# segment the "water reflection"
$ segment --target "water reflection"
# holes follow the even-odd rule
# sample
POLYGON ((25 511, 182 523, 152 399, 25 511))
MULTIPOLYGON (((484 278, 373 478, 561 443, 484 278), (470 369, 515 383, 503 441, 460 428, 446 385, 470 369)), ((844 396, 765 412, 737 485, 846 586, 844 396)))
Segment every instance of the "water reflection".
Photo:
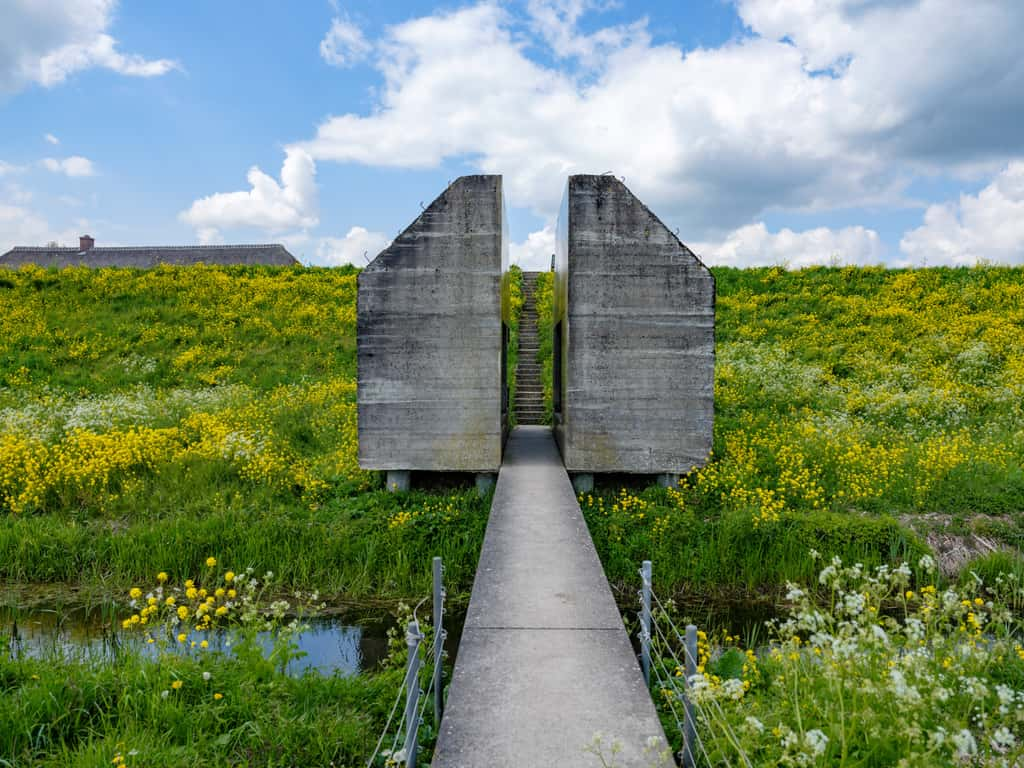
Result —
MULTIPOLYGON (((154 656, 158 649, 145 643, 138 634, 120 631, 119 626, 120 613, 111 605, 88 608, 49 609, 45 608, 20 609, 0 606, 0 638, 6 639, 11 655, 43 658, 55 654, 67 658, 111 658, 127 644, 144 655, 154 656)), ((308 620, 309 629, 297 636, 297 645, 306 655, 289 663, 288 672, 297 675, 311 669, 324 674, 339 673, 349 675, 373 668, 387 655, 387 629, 394 624, 393 619, 366 621, 344 616, 308 620)), ((231 652, 225 635, 209 635, 210 651, 231 652)), ((260 636, 265 651, 269 651, 272 645, 270 636, 260 636)))

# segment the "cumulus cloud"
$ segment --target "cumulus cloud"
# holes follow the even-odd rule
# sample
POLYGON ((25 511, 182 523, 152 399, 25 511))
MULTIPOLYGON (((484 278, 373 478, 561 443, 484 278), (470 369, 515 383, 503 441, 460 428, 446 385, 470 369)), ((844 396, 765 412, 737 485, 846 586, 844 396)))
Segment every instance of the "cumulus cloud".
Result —
POLYGON ((368 260, 372 261, 391 241, 385 234, 368 230, 360 225, 351 228, 343 238, 325 237, 320 239, 314 257, 309 261, 314 264, 326 266, 339 266, 349 264, 364 266, 368 260))
POLYGON ((334 18, 327 34, 320 44, 320 55, 328 64, 338 67, 349 67, 365 59, 372 50, 372 46, 366 39, 361 29, 348 19, 334 18))
POLYGON ((551 257, 555 252, 555 242, 556 234, 554 225, 549 225, 540 230, 529 233, 525 241, 518 243, 511 243, 509 249, 510 263, 519 265, 524 271, 545 271, 550 269, 551 257))
POLYGON ((116 40, 107 33, 116 5, 116 0, 1 0, 0 5, 0 80, 0 94, 16 92, 33 83, 47 87, 59 84, 76 72, 91 68, 105 68, 128 76, 149 77, 161 75, 179 66, 170 59, 149 59, 137 54, 124 54, 118 50, 116 40))
POLYGON ((41 161, 41 165, 48 170, 55 173, 61 173, 70 177, 85 177, 95 175, 95 169, 93 163, 87 158, 80 156, 72 156, 62 159, 46 158, 41 161))
POLYGON ((900 249, 912 265, 972 265, 981 260, 1000 263, 1024 264, 1024 161, 1013 161, 976 195, 961 195, 958 201, 928 206, 922 226, 906 233, 900 243, 900 249))
POLYGON ((195 228, 200 239, 205 242, 216 242, 221 229, 235 227, 252 227, 275 233, 297 228, 309 228, 318 225, 318 192, 315 180, 315 163, 308 153, 296 148, 287 150, 282 167, 279 182, 256 166, 251 167, 247 176, 250 190, 214 194, 194 201, 189 209, 179 215, 182 220, 195 228))
MULTIPOLYGON (((0 253, 4 253, 12 247, 21 245, 32 246, 42 246, 52 242, 77 244, 78 231, 70 229, 59 230, 51 226, 45 218, 36 212, 24 206, 0 201, 0 253)), ((83 220, 79 225, 88 224, 83 220)))
POLYGON ((763 221, 736 229, 719 242, 696 242, 689 245, 708 265, 740 267, 781 266, 794 269, 819 264, 846 265, 874 265, 884 262, 885 251, 877 232, 860 226, 849 227, 836 230, 823 227, 798 232, 785 228, 775 233, 770 232, 763 221))
POLYGON ((504 173, 509 198, 547 216, 555 211, 566 173, 615 171, 645 200, 699 238, 712 239, 758 219, 769 209, 815 210, 873 204, 902 204, 905 180, 922 169, 977 168, 1013 149, 1024 151, 1024 63, 1017 41, 1024 36, 1024 4, 984 0, 966 6, 958 0, 834 0, 798 3, 769 0, 740 1, 736 9, 751 31, 716 48, 684 51, 676 45, 652 43, 643 20, 582 35, 577 21, 595 3, 589 0, 531 0, 526 35, 520 20, 490 1, 393 25, 376 45, 383 83, 377 104, 366 114, 348 113, 328 117, 302 147, 316 159, 397 167, 436 167, 447 159, 466 160, 484 172, 504 173), (580 74, 529 56, 539 42, 557 57, 592 58, 594 68, 580 74))

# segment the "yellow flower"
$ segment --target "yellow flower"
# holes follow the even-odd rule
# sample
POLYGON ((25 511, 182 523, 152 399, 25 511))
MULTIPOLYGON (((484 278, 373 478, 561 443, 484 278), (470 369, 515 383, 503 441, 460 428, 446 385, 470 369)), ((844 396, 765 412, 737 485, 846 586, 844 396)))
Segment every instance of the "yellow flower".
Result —
POLYGON ((198 595, 198 591, 193 587, 189 587, 186 591, 186 597, 189 599, 195 599, 198 595))
POLYGON ((154 606, 156 605, 158 601, 156 597, 152 596, 148 598, 147 603, 150 606, 154 606))
POLYGON ((203 640, 202 642, 201 640, 200 646, 202 649, 206 649, 210 646, 207 640, 203 640))
POLYGON ((177 610, 177 614, 179 619, 183 620, 188 618, 190 611, 186 606, 180 606, 177 610))
POLYGON ((237 591, 233 589, 229 589, 227 593, 228 598, 233 599, 237 596, 237 591))
POLYGON ((214 557, 208 557, 206 560, 206 567, 211 568, 216 567, 217 561, 214 557))
POLYGON ((213 695, 214 700, 220 700, 224 697, 223 696, 220 692, 214 694, 214 697, 213 695))
POLYGON ((122 621, 122 628, 125 629, 129 629, 132 625, 131 621, 130 619, 126 619, 122 621))
POLYGON ((227 571, 224 575, 224 580, 229 583, 233 581, 235 577, 234 571, 227 571))
POLYGON ((228 612, 228 608, 225 606, 220 606, 215 610, 215 615, 220 616, 225 616, 228 612))
POLYGON ((168 580, 168 576, 166 572, 161 571, 157 575, 157 581, 162 584, 168 580))
POLYGON ((137 587, 133 587, 129 593, 131 599, 136 600, 142 597, 142 593, 141 589, 137 587))
POLYGON ((175 690, 179 690, 183 685, 183 682, 180 680, 176 680, 172 683, 171 687, 175 690))
POLYGON ((187 637, 186 633, 181 633, 177 635, 177 641, 180 643, 184 643, 187 637))
POLYGON ((165 601, 166 605, 170 606, 174 606, 176 602, 175 598, 172 596, 168 596, 165 601))
POLYGON ((214 593, 216 598, 220 598, 224 596, 226 591, 222 588, 217 588, 214 593))

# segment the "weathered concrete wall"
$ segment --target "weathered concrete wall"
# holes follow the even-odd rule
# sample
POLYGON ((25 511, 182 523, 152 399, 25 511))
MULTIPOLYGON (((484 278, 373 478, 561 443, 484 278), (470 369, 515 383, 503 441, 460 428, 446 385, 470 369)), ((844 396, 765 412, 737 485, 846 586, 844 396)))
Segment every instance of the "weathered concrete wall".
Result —
POLYGON ((715 288, 713 276, 697 257, 645 206, 619 180, 611 176, 570 176, 559 220, 556 261, 556 316, 562 322, 562 413, 555 432, 567 470, 574 472, 682 473, 705 463, 712 445, 713 409, 715 288))
POLYGON ((500 467, 502 446, 501 393, 502 316, 501 311, 501 277, 508 260, 501 176, 469 176, 459 178, 359 275, 357 310, 359 462, 365 469, 495 472, 500 467))

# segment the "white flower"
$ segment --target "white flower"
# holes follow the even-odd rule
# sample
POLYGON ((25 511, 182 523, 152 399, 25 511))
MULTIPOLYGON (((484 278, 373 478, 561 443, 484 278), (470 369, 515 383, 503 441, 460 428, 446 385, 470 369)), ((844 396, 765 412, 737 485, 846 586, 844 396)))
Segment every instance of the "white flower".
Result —
POLYGON ((1014 747, 1017 742, 1012 732, 1005 726, 999 726, 992 735, 990 742, 994 750, 998 752, 1003 753, 1014 747))
POLYGON ((805 593, 801 589, 791 582, 787 582, 788 591, 786 595, 787 601, 794 602, 798 601, 803 598, 805 593))
POLYGON ((169 690, 164 689, 161 693, 161 698, 165 698, 164 699, 168 698, 169 694, 169 690))
POLYGON ((933 558, 929 555, 925 553, 918 562, 918 568, 925 573, 930 573, 935 570, 936 564, 933 558))
POLYGON ((909 703, 918 703, 921 699, 920 694, 915 687, 908 684, 902 672, 898 669, 892 669, 890 672, 890 677, 893 687, 893 691, 897 698, 901 699, 909 703))
POLYGON ((752 716, 748 716, 745 720, 746 725, 760 734, 764 732, 765 728, 764 724, 757 718, 752 716))
POLYGON ((823 755, 827 747, 829 739, 820 729, 815 729, 807 732, 806 737, 806 742, 812 753, 815 757, 823 755))
POLYGON ((205 670, 202 674, 202 676, 204 681, 208 681, 210 680, 212 676, 210 672, 205 670))
POLYGON ((846 593, 843 597, 843 604, 847 612, 852 616, 858 616, 864 609, 866 601, 863 595, 859 593, 852 592, 846 593))
POLYGON ((947 734, 946 730, 941 726, 929 735, 929 749, 935 749, 942 745, 945 741, 947 734))
POLYGON ((977 750, 977 745, 974 737, 968 729, 964 729, 959 732, 952 735, 952 740, 956 749, 956 757, 963 758, 976 754, 977 750))

